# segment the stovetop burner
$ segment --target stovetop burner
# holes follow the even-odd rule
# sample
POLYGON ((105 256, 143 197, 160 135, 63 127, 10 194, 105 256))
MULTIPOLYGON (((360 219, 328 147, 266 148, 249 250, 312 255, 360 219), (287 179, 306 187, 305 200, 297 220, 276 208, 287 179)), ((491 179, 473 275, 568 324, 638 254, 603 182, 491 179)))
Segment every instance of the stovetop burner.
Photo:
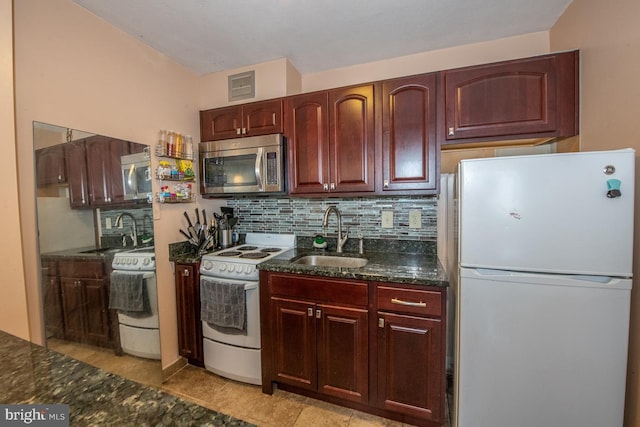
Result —
POLYGON ((263 248, 260 250, 261 252, 270 253, 282 251, 282 248, 272 247, 266 247, 268 248, 263 248))
POLYGON ((237 250, 231 250, 227 251, 221 252, 215 255, 226 257, 233 257, 238 256, 242 254, 243 253, 237 250))
POLYGON ((240 258, 259 259, 264 258, 269 256, 269 253, 263 252, 247 252, 249 253, 244 253, 239 256, 240 258))
POLYGON ((237 248, 234 248, 238 251, 252 251, 258 249, 258 247, 256 246, 246 245, 244 245, 237 248))

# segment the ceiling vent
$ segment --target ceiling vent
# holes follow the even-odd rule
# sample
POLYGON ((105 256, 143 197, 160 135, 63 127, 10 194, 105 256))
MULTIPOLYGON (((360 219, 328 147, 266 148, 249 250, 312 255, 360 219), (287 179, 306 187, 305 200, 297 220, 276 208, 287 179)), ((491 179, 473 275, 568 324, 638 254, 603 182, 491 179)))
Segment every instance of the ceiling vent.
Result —
POLYGON ((236 101, 255 97, 255 70, 228 76, 228 101, 236 101))

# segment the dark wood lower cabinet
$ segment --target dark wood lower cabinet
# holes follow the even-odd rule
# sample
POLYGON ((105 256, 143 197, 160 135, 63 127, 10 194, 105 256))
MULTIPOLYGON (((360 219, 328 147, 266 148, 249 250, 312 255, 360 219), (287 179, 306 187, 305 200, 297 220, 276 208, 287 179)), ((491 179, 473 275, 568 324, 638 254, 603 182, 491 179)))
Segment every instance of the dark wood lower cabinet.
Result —
POLYGON ((272 394, 275 385, 283 389, 407 423, 431 427, 440 426, 445 420, 445 310, 446 292, 442 288, 349 280, 261 271, 260 280, 263 393, 272 394))
POLYGON ((109 293, 109 280, 103 260, 90 261, 69 259, 59 263, 60 279, 60 290, 64 328, 64 338, 71 341, 84 342, 101 346, 112 347, 117 350, 118 341, 114 335, 114 327, 113 322, 115 314, 108 309, 109 293))
POLYGON ((441 382, 445 372, 441 371, 444 366, 442 340, 443 335, 441 320, 379 312, 378 356, 378 405, 385 409, 437 422, 443 422, 443 405, 445 397, 441 382))
POLYGON ((64 323, 63 319, 60 282, 58 274, 58 265, 56 261, 50 260, 42 260, 41 264, 43 295, 43 304, 45 324, 45 330, 46 338, 63 338, 64 334, 64 323))
POLYGON ((176 302, 177 306, 179 354, 188 359, 189 363, 198 366, 204 366, 203 349, 203 341, 202 324, 200 318, 199 266, 199 263, 175 263, 176 302))

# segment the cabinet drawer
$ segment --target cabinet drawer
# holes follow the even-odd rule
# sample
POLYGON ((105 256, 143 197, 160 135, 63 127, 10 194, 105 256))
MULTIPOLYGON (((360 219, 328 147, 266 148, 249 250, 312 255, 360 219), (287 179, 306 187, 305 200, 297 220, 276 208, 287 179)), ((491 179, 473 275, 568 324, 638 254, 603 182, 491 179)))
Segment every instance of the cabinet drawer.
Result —
POLYGON ((56 276, 58 275, 58 263, 55 261, 47 261, 43 260, 42 262, 41 260, 41 267, 42 273, 43 275, 56 276))
POLYGON ((104 275, 104 262, 101 260, 67 260, 59 263, 60 277, 96 278, 102 278, 104 275))
POLYGON ((368 286, 366 282, 348 281, 331 279, 319 277, 302 277, 294 275, 271 274, 269 280, 270 291, 272 295, 286 296, 305 299, 320 303, 333 303, 354 306, 366 307, 368 299, 368 286))
POLYGON ((435 291, 428 291, 381 286, 377 286, 377 306, 378 310, 387 310, 402 313, 415 314, 429 316, 441 316, 442 310, 442 301, 441 292, 435 291))

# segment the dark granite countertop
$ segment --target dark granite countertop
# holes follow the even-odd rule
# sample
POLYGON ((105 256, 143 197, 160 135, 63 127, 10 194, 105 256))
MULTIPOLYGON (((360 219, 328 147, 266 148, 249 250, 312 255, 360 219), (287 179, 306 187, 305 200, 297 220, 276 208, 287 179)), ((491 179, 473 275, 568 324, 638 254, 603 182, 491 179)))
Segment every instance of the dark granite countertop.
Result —
POLYGON ((341 254, 316 249, 296 248, 257 265, 257 268, 261 270, 337 278, 400 283, 406 284, 448 287, 449 283, 447 276, 435 253, 383 252, 366 252, 361 256, 356 252, 345 252, 341 254), (324 255, 357 257, 369 259, 367 265, 359 268, 328 267, 299 264, 292 262, 305 255, 324 255))
POLYGON ((42 259, 50 259, 71 258, 84 260, 109 259, 113 258, 115 253, 136 249, 139 249, 145 246, 139 246, 135 247, 131 246, 127 247, 101 248, 94 246, 87 246, 85 247, 75 248, 58 251, 44 253, 40 254, 42 259))
POLYGON ((151 387, 131 381, 0 331, 0 357, 2 364, 0 371, 0 402, 4 404, 69 404, 70 425, 135 426, 253 426, 248 423, 189 402, 151 387))

